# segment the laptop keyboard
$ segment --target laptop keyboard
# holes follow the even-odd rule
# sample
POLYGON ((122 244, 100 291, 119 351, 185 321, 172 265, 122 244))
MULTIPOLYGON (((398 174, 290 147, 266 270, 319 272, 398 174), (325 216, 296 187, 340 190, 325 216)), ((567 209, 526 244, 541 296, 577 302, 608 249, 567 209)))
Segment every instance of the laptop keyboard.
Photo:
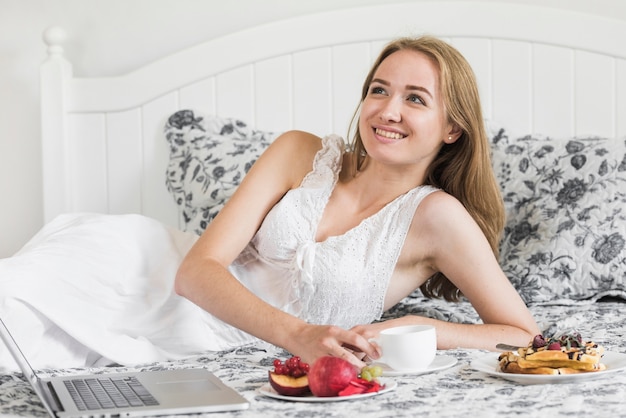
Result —
POLYGON ((135 377, 120 377, 110 378, 104 377, 102 378, 72 379, 64 381, 66 387, 79 410, 94 410, 121 407, 134 407, 158 405, 157 401, 135 377))

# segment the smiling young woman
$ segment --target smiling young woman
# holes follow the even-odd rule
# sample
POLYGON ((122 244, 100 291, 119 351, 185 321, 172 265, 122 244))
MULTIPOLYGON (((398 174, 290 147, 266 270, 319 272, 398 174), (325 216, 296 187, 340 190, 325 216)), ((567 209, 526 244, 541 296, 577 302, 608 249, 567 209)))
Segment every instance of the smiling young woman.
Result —
MULTIPOLYGON (((362 106, 366 104, 370 95, 379 92, 376 77, 381 66, 396 53, 413 53, 421 56, 436 74, 435 79, 427 79, 430 89, 427 94, 425 84, 414 92, 423 106, 442 106, 442 117, 447 118, 446 122, 453 124, 458 130, 447 137, 442 133, 445 146, 440 147, 427 170, 424 183, 440 188, 458 199, 478 224, 485 235, 496 257, 498 253, 498 245, 504 224, 504 209, 499 189, 492 170, 488 141, 484 126, 481 104, 474 74, 469 64, 458 51, 439 39, 427 36, 418 38, 401 38, 387 45, 376 60, 364 82, 361 96, 362 106)), ((442 296, 448 300, 459 299, 458 289, 438 273, 421 288, 426 295, 442 296)), ((363 127, 359 124, 354 137, 353 168, 358 171, 365 164, 367 153, 362 137, 363 127)), ((418 77, 426 77, 422 72, 418 77)), ((415 73, 418 69, 411 68, 415 73)))
POLYGON ((301 131, 290 131, 277 138, 255 163, 231 199, 211 223, 183 261, 176 278, 176 291, 234 328, 229 338, 242 343, 251 335, 282 347, 310 363, 325 355, 341 356, 362 367, 362 357, 378 358, 378 348, 368 341, 383 329, 397 325, 426 323, 436 325, 439 348, 464 347, 495 349, 496 342, 506 341, 524 344, 539 331, 533 318, 497 263, 497 241, 503 225, 503 206, 491 168, 476 83, 470 66, 454 48, 437 38, 398 39, 387 46, 374 64, 363 85, 358 124, 350 151, 341 138, 333 135, 322 139, 301 131), (480 324, 456 324, 412 315, 374 324, 386 310, 419 287, 428 296, 456 300, 461 294, 469 299, 484 323, 480 324))

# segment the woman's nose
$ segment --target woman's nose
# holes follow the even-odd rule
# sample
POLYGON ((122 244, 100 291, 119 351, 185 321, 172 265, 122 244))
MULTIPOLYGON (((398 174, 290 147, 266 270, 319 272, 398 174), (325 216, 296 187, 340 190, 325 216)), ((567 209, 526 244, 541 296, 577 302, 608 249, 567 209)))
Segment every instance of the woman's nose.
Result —
POLYGON ((396 98, 391 97, 387 100, 384 106, 381 110, 380 116, 384 121, 388 121, 399 122, 401 119, 401 108, 400 101, 396 98))

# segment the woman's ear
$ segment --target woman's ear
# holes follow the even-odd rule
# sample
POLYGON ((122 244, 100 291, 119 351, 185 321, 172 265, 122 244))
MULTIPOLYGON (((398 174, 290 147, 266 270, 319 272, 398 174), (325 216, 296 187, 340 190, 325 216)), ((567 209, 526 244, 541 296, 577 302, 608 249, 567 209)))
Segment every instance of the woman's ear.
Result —
POLYGON ((447 134, 444 138, 444 143, 449 144, 451 144, 457 141, 463 133, 461 129, 458 125, 454 124, 453 124, 447 134))

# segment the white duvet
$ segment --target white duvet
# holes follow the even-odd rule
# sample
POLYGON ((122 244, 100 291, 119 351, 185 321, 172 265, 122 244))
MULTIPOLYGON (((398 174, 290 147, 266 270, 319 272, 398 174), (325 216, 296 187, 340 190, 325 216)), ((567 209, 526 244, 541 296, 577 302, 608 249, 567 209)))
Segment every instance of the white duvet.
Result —
MULTIPOLYGON (((34 367, 77 367, 110 363, 133 364, 179 358, 207 350, 221 350, 253 341, 252 337, 228 326, 173 292, 174 275, 182 258, 197 239, 196 235, 179 231, 140 215, 69 214, 60 216, 48 224, 13 257, 0 260, 0 314, 34 367)), ((15 365, 5 347, 0 346, 0 369, 14 369, 15 365)))

